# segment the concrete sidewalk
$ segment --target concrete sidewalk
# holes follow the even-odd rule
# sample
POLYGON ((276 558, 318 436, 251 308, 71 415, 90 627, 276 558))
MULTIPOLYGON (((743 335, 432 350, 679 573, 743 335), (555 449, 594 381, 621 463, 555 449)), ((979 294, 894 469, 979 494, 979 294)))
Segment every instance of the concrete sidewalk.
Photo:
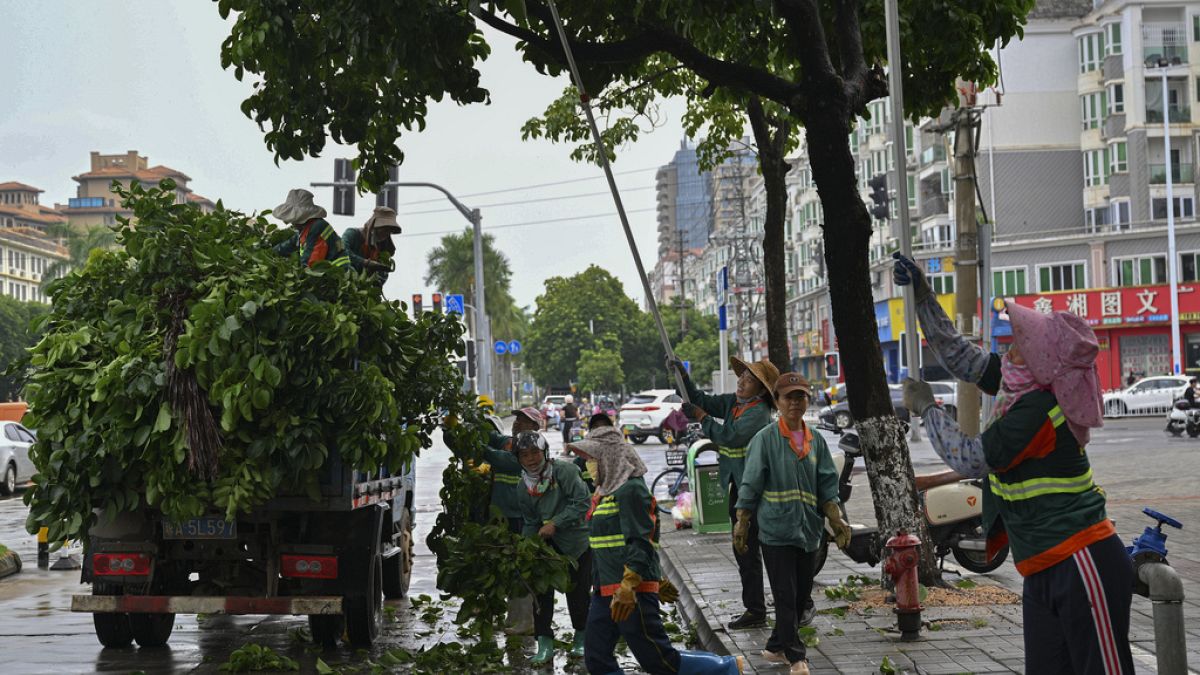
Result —
MULTIPOLYGON (((898 673, 1024 673, 1021 605, 927 608, 922 615, 925 626, 918 641, 901 643, 890 608, 859 612, 838 610, 847 606, 847 601, 827 599, 825 589, 836 587, 852 574, 879 578, 880 569, 856 564, 835 549, 815 581, 813 596, 819 613, 813 624, 819 644, 807 650, 813 673, 878 674, 885 656, 898 673)), ((705 648, 718 652, 745 656, 749 672, 782 672, 782 667, 769 664, 760 656, 771 628, 731 631, 726 624, 741 612, 740 584, 728 534, 700 535, 689 529, 673 531, 668 517, 664 523, 661 552, 665 573, 681 591, 679 609, 696 629, 705 648)), ((1135 617, 1131 632, 1138 672, 1155 672, 1152 625, 1138 620, 1136 609, 1145 599, 1135 598, 1135 617)), ((975 583, 997 585, 1020 593, 1021 580, 1010 563, 984 577, 967 574, 975 583)), ((945 578, 952 583, 960 577, 948 570, 945 578)), ((767 585, 768 613, 773 605, 767 585)))

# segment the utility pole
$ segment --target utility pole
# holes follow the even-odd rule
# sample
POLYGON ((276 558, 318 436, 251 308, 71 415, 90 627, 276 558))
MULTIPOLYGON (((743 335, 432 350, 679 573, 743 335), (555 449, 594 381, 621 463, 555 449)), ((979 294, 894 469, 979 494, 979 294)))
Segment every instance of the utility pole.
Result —
POLYGON ((685 339, 687 331, 686 306, 684 264, 684 230, 678 227, 678 245, 677 290, 678 304, 680 315, 680 343, 685 339))
MULTIPOLYGON (((955 114, 954 159, 956 240, 955 285, 957 323, 960 333, 973 343, 978 340, 977 304, 979 297, 978 286, 979 250, 974 183, 976 178, 975 157, 975 134, 978 127, 979 117, 973 107, 973 96, 968 96, 955 114)), ((960 382, 958 386, 957 407, 957 421, 963 433, 970 437, 980 434, 980 393, 975 383, 960 382)))

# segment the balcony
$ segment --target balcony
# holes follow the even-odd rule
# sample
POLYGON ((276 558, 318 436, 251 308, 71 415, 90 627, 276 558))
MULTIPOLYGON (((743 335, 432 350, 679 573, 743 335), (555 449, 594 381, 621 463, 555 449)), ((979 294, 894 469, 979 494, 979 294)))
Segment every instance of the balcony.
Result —
MULTIPOLYGON (((1190 107, 1186 105, 1177 105, 1170 105, 1167 109, 1171 123, 1190 123, 1191 119, 1190 107)), ((1146 120, 1147 124, 1154 123, 1162 124, 1163 120, 1163 110, 1161 105, 1155 106, 1148 106, 1146 110, 1146 120)))
POLYGON ((1189 35, 1186 24, 1181 21, 1153 21, 1142 23, 1143 63, 1156 63, 1161 59, 1165 59, 1168 63, 1177 64, 1188 63, 1187 47, 1189 35))
POLYGON ((1180 45, 1151 45, 1143 47, 1143 62, 1153 67, 1158 65, 1160 59, 1165 59, 1170 65, 1179 65, 1188 63, 1188 50, 1186 44, 1180 45))
POLYGON ((938 144, 929 146, 923 150, 920 157, 920 163, 922 167, 927 166, 936 162, 944 161, 946 158, 946 153, 944 145, 938 144))
POLYGON ((941 194, 925 195, 921 200, 919 212, 919 218, 923 219, 932 216, 944 214, 948 214, 948 204, 945 195, 941 194))
MULTIPOLYGON (((1177 163, 1172 166, 1171 175, 1172 184, 1189 183, 1194 183, 1194 177, 1193 164, 1189 163, 1177 163)), ((1166 164, 1149 164, 1150 175, 1149 182, 1152 184, 1166 184, 1167 180, 1167 175, 1166 164)))

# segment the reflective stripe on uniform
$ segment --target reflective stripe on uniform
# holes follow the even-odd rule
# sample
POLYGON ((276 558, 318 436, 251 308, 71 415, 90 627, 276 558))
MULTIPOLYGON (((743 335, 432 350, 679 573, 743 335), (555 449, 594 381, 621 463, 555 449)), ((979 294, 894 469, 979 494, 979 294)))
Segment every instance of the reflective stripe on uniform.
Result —
POLYGON ((619 513, 619 507, 614 503, 612 504, 602 504, 596 507, 592 512, 593 516, 608 515, 615 515, 619 513))
POLYGON ((343 257, 332 260, 332 265, 336 267, 342 267, 347 265, 350 263, 350 259, 347 257, 343 257))
POLYGON ((1061 426, 1065 421, 1065 417, 1061 409, 1058 405, 1055 405, 1047 414, 1055 428, 1061 426))
POLYGON ((494 478, 496 482, 514 485, 518 485, 521 481, 521 476, 517 475, 501 473, 493 473, 494 478))
POLYGON ((778 491, 763 491, 763 497, 768 501, 778 503, 799 501, 816 507, 816 496, 811 493, 797 489, 792 490, 778 491))
POLYGON ((589 537, 590 546, 595 549, 620 547, 625 545, 625 539, 623 534, 616 534, 615 535, 595 536, 589 537))
POLYGON ((719 449, 719 455, 725 457, 739 459, 746 458, 748 452, 747 448, 722 448, 719 449))
POLYGON ((1077 476, 1036 478, 1024 481, 1012 483, 1005 483, 1000 481, 994 473, 990 475, 990 486, 992 493, 1007 501, 1019 501, 1049 494, 1065 493, 1064 494, 1082 493, 1094 488, 1092 469, 1089 468, 1085 473, 1077 476))

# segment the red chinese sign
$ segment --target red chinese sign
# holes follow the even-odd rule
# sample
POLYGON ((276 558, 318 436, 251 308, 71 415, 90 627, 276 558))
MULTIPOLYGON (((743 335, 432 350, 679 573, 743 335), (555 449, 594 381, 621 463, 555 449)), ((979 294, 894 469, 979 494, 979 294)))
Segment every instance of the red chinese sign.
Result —
MULTIPOLYGON (((1168 323, 1171 319, 1169 285, 1157 285, 1099 289, 1088 289, 1016 296, 1006 300, 1046 313, 1061 311, 1073 313, 1086 320, 1090 326, 1102 328, 1168 323)), ((1187 283, 1178 285, 1178 307, 1181 321, 1200 321, 1200 285, 1187 283)))

